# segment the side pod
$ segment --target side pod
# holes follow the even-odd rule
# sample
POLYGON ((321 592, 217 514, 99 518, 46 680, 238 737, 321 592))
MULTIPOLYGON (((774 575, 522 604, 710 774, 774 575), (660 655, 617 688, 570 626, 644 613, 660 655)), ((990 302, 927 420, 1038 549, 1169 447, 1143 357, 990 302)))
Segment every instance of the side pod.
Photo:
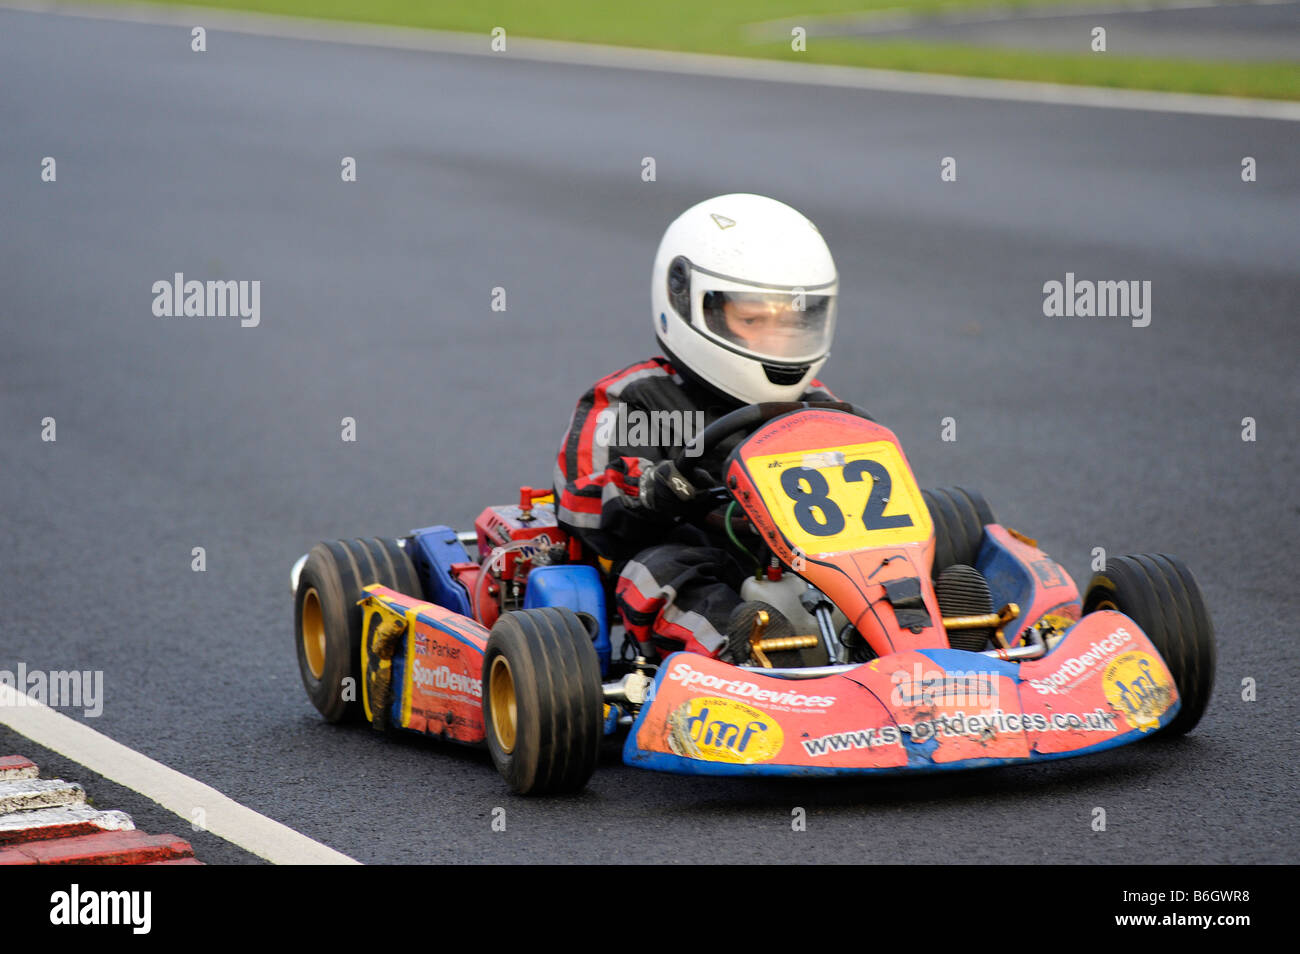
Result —
POLYGON ((482 704, 482 674, 483 656, 489 632, 473 620, 432 603, 420 601, 375 583, 365 588, 366 596, 361 602, 363 617, 361 657, 362 697, 367 718, 375 725, 389 725, 469 744, 482 744, 485 738, 482 704), (387 719, 375 720, 371 697, 392 697, 387 719), (400 639, 388 646, 379 645, 384 635, 400 631, 400 639), (386 662, 392 671, 384 672, 386 662))

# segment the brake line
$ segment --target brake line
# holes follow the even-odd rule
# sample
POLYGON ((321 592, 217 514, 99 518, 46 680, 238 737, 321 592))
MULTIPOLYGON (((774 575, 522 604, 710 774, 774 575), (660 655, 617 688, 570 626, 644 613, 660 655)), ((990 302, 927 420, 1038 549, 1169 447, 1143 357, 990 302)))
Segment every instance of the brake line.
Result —
POLYGON ((735 533, 732 523, 732 514, 738 503, 734 498, 728 506, 724 515, 724 524, 727 535, 733 544, 754 562, 757 574, 761 574, 763 569, 761 562, 740 542, 735 533))

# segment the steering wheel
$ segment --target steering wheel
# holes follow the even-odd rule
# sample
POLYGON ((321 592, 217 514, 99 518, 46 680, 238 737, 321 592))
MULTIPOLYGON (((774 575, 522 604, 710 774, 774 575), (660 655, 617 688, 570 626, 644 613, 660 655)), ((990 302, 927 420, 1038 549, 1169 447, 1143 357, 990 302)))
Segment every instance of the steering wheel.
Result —
POLYGON ((738 442, 728 440, 739 434, 752 432, 770 420, 801 409, 825 409, 842 411, 874 422, 868 413, 852 403, 835 401, 797 401, 793 402, 769 402, 745 406, 729 413, 710 424, 698 437, 691 448, 684 448, 673 460, 674 466, 689 479, 698 472, 708 477, 712 486, 701 492, 725 502, 731 496, 721 482, 720 470, 723 458, 738 442), (695 450, 694 456, 688 455, 687 450, 695 450))

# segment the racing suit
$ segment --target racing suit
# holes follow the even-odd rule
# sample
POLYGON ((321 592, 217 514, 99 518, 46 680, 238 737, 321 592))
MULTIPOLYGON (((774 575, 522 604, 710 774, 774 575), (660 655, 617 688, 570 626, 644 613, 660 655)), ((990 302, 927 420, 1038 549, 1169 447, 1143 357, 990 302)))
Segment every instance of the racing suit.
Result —
MULTIPOLYGON (((655 356, 601 378, 579 401, 558 453, 554 480, 559 528, 581 540, 586 557, 597 556, 609 562, 617 606, 629 638, 635 640, 641 654, 653 659, 681 649, 715 656, 726 644, 726 626, 732 611, 742 601, 738 592, 747 571, 725 546, 724 537, 688 523, 678 523, 643 506, 639 493, 641 476, 660 461, 674 457, 709 424, 741 406, 677 372, 667 358, 655 356)), ((801 400, 837 400, 826 387, 814 379, 801 400)))

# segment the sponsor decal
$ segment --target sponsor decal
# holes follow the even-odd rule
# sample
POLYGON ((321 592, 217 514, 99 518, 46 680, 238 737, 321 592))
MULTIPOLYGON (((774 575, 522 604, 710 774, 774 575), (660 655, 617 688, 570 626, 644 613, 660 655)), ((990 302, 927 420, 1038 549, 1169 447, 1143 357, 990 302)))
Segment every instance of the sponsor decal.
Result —
POLYGON ((896 726, 891 725, 877 728, 868 728, 839 733, 833 733, 817 738, 802 739, 801 744, 809 757, 818 757, 849 750, 861 750, 900 744, 901 739, 900 732, 896 726))
POLYGON ((1088 651, 1065 660, 1056 671, 1046 677, 1028 680, 1029 684, 1039 694, 1059 694, 1086 678, 1090 677, 1098 663, 1105 661, 1132 639, 1132 634, 1121 625, 1114 632, 1092 643, 1088 651))
POLYGON ((677 755, 708 761, 747 764, 771 760, 780 750, 784 741, 784 731, 771 715, 746 704, 718 697, 697 697, 684 702, 669 716, 667 723, 669 749, 677 755))
MULTIPOLYGON (((528 539, 528 542, 510 550, 496 549, 491 555, 488 565, 488 571, 503 575, 507 568, 507 558, 524 561, 535 560, 555 545, 544 532, 528 539)), ((455 619, 445 617, 439 620, 445 626, 462 635, 466 635, 465 630, 460 627, 455 619)), ((502 543, 510 543, 508 531, 503 526, 500 530, 502 543)))
POLYGON ((1040 627, 1046 627, 1061 631, 1067 630, 1077 623, 1078 619, 1064 615, 1048 613, 1042 616, 1039 621, 1040 627))
MULTIPOLYGON (((801 464, 803 468, 820 469, 845 465, 845 454, 838 450, 832 450, 803 455, 801 464)), ((779 465, 780 460, 772 462, 779 465)))
POLYGON ((960 711, 910 723, 829 734, 818 738, 801 739, 801 744, 809 757, 819 757, 846 751, 867 749, 897 744, 901 741, 901 733, 905 733, 912 742, 923 743, 941 737, 993 738, 1001 733, 1040 732, 1117 732, 1115 712, 1099 708, 1089 713, 1009 713, 999 709, 989 713, 967 714, 960 711))
POLYGON ((414 663, 412 673, 412 681, 418 686, 426 690, 431 688, 468 695, 478 699, 482 694, 482 680, 478 678, 454 672, 446 665, 433 668, 422 666, 418 658, 414 663))
POLYGON ((1107 667, 1103 680, 1106 698, 1124 717, 1130 725, 1143 731, 1158 728, 1160 716, 1173 704, 1172 687, 1156 675, 1164 670, 1160 663, 1147 652, 1133 651, 1120 656, 1107 667))
POLYGON ((794 691, 766 689, 755 683, 744 680, 728 679, 694 669, 688 662, 679 662, 668 672, 668 678, 681 684, 684 689, 699 688, 722 692, 744 700, 800 709, 824 709, 832 707, 836 701, 836 697, 831 695, 810 695, 794 691))
POLYGON ((1066 585, 1067 581, 1058 563, 1050 559, 1034 560, 1030 565, 1042 586, 1048 588, 1066 585))

